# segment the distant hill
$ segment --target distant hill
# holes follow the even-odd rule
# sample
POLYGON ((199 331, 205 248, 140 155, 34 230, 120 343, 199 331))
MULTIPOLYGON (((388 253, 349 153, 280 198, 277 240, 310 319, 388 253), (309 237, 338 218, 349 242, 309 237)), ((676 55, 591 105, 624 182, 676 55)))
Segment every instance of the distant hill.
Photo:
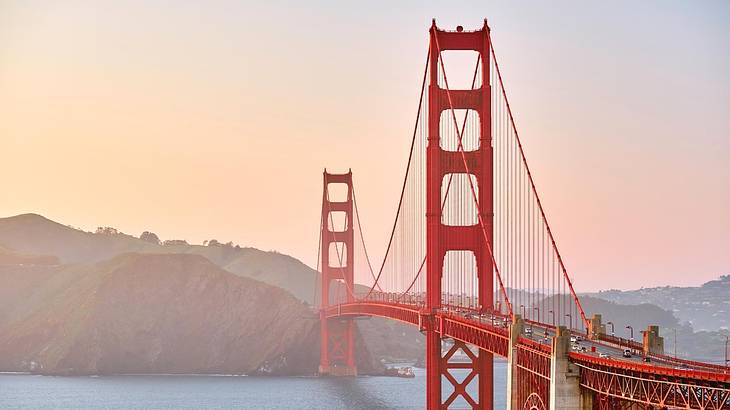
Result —
POLYGON ((25 214, 6 218, 0 218, 0 245, 17 252, 30 254, 51 255, 58 257, 61 263, 93 263, 108 259, 121 253, 140 252, 155 252, 158 246, 152 244, 127 235, 102 235, 86 232, 57 223, 37 214, 25 214))
MULTIPOLYGON (((311 374, 316 371, 319 327, 315 315, 301 302, 282 289, 230 274, 199 255, 165 254, 125 254, 93 265, 47 266, 0 266, 0 359, 0 371, 31 371, 49 374, 174 373, 217 373, 250 374, 276 363, 274 370, 289 374, 311 374)), ((369 362, 360 362, 362 370, 373 370, 369 362)))
POLYGON ((725 275, 716 280, 710 281, 699 287, 674 287, 670 286, 638 289, 629 291, 607 290, 594 293, 588 295, 625 305, 631 305, 641 303, 651 303, 670 311, 682 322, 690 324, 697 331, 714 331, 722 329, 730 330, 730 275, 725 275))
POLYGON ((635 337, 640 338, 639 330, 644 330, 650 325, 658 325, 665 328, 670 327, 674 327, 678 325, 678 320, 671 312, 649 303, 639 303, 631 305, 622 305, 598 298, 587 296, 580 296, 581 304, 589 318, 595 313, 601 313, 603 323, 612 321, 616 330, 616 334, 625 338, 627 334, 624 326, 631 325, 635 330, 635 337))
MULTIPOLYGON (((579 295, 581 305, 587 317, 591 318, 594 313, 601 314, 603 325, 611 321, 614 325, 614 331, 616 336, 628 338, 630 333, 626 326, 631 326, 634 330, 634 336, 638 341, 641 337, 640 331, 645 329, 650 325, 658 325, 662 328, 673 328, 680 325, 677 319, 671 312, 649 303, 643 303, 628 305, 624 305, 591 296, 579 295)), ((545 305, 550 306, 571 306, 573 297, 563 296, 564 300, 561 304, 559 296, 544 298, 545 305)), ((611 327, 607 325, 607 332, 610 333, 611 327)))
POLYGON ((208 246, 181 244, 165 245, 148 242, 133 236, 121 233, 110 234, 85 232, 53 221, 36 214, 25 214, 6 218, 0 218, 0 245, 17 252, 30 254, 55 256, 64 264, 81 263, 85 264, 99 262, 124 253, 186 253, 202 255, 217 265, 237 275, 256 279, 287 290, 300 299, 312 304, 314 296, 314 285, 317 272, 292 257, 274 252, 266 252, 251 248, 242 248, 220 244, 208 246))
MULTIPOLYGON (((266 252, 256 249, 215 243, 207 246, 178 243, 164 245, 106 229, 99 233, 86 232, 58 223, 36 214, 25 214, 0 219, 0 245, 10 255, 49 255, 58 266, 45 268, 25 266, 25 271, 36 271, 36 275, 29 275, 24 286, 40 286, 45 280, 56 281, 65 275, 88 269, 94 270, 110 259, 127 253, 172 254, 186 254, 202 256, 221 268, 238 276, 253 279, 284 289, 300 300, 315 305, 320 302, 315 297, 315 285, 320 274, 293 257, 275 252, 266 252)), ((374 319, 357 322, 365 331, 361 332, 363 345, 377 358, 416 360, 423 356, 421 344, 414 347, 412 340, 421 336, 416 329, 412 329, 403 324, 374 319)), ((3 315, 8 315, 0 300, 0 325, 3 315)), ((9 294, 5 301, 15 301, 17 295, 9 294)), ((4 297, 0 287, 0 299, 4 297)), ((10 264, 19 262, 14 258, 10 264)), ((0 251, 0 266, 3 257, 0 251)))

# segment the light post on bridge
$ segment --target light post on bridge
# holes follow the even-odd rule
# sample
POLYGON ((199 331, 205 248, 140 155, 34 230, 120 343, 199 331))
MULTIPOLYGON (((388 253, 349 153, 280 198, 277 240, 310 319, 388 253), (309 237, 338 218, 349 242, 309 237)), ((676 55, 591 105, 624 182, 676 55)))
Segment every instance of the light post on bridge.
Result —
MULTIPOLYGON (((532 309, 537 311, 537 322, 540 323, 541 323, 540 316, 540 311, 539 307, 532 307, 534 308, 532 309)), ((544 336, 547 337, 547 328, 544 328, 544 336)))
POLYGON ((572 330, 572 315, 571 313, 568 313, 564 315, 569 318, 569 330, 572 330))
POLYGON ((615 332, 614 323, 612 321, 608 321, 606 324, 611 326, 611 336, 615 336, 615 332))
POLYGON ((634 336, 633 327, 631 325, 627 325, 626 328, 630 330, 630 340, 632 341, 634 340, 634 336))
POLYGON ((525 312, 525 305, 523 304, 521 304, 520 307, 522 313, 523 319, 527 319, 525 312))
POLYGON ((555 327, 555 315, 553 310, 549 310, 548 313, 551 314, 552 322, 553 327, 555 327))
POLYGON ((728 346, 730 342, 730 336, 726 336, 724 354, 724 356, 725 366, 728 367, 730 363, 730 360, 728 356, 728 346))

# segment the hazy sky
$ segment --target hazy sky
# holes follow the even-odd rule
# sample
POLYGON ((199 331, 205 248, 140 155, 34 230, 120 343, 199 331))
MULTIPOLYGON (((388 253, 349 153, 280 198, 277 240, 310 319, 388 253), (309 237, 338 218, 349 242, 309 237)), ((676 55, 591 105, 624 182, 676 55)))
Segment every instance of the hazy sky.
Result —
POLYGON ((395 208, 410 141, 431 17, 443 27, 479 27, 484 16, 490 20, 496 49, 527 156, 564 258, 578 290, 700 283, 730 272, 730 1, 555 2, 371 2, 6 1, 0 0, 0 217, 32 212, 88 230, 107 224, 134 235, 150 229, 163 238, 185 238, 196 244, 210 238, 288 253, 313 266, 316 259, 322 168, 353 171, 367 239, 374 255, 382 254, 395 208))

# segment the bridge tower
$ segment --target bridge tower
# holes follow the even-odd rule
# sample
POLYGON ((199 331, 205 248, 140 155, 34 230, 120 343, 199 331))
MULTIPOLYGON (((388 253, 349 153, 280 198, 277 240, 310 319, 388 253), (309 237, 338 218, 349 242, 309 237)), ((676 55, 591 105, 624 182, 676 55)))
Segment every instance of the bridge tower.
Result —
MULTIPOLYGON (((455 32, 438 29, 434 20, 430 32, 430 74, 428 90, 428 129, 426 198, 427 208, 427 292, 426 311, 432 315, 442 306, 442 279, 447 251, 472 251, 475 258, 478 283, 478 303, 482 311, 493 308, 493 267, 485 239, 485 235, 480 224, 468 226, 455 226, 442 224, 442 180, 451 173, 470 173, 476 180, 479 204, 478 211, 481 215, 487 239, 492 242, 493 230, 493 158, 491 123, 490 53, 487 21, 478 31, 463 31, 460 26, 455 32), (481 76, 481 88, 466 90, 448 90, 439 86, 440 53, 449 50, 473 50, 480 54, 481 76), (442 148, 440 142, 440 123, 443 111, 452 109, 473 109, 479 116, 479 148, 468 152, 448 151, 442 148)), ((427 391, 427 409, 432 410, 446 408, 460 395, 475 409, 493 409, 493 358, 491 353, 481 350, 472 353, 465 344, 455 341, 454 349, 443 356, 439 325, 434 321, 426 329, 427 391), (448 373, 450 368, 466 368, 471 370, 469 376, 460 383, 448 373), (454 350, 460 349, 470 358, 471 363, 449 363, 454 350), (478 397, 471 397, 465 388, 474 377, 478 378, 478 397), (453 393, 447 397, 442 397, 442 384, 445 380, 453 387, 453 393)), ((451 121, 452 117, 444 115, 445 120, 451 121)))
POLYGON ((353 196, 352 185, 352 173, 338 174, 329 173, 324 169, 323 185, 321 240, 321 306, 320 315, 321 337, 319 375, 346 376, 353 376, 357 375, 354 347, 354 319, 327 319, 324 312, 332 303, 354 302, 354 260, 353 196), (343 184, 346 188, 346 198, 342 200, 331 200, 329 190, 330 184, 343 184), (335 213, 344 214, 344 228, 335 225, 335 213), (336 295, 345 295, 345 300, 333 301, 331 293, 332 289, 336 295))

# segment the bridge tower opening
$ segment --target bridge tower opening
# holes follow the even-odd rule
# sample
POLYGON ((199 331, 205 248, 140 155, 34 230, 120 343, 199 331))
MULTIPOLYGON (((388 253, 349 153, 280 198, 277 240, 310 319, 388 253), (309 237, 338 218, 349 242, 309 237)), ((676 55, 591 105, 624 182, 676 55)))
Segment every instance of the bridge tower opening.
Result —
POLYGON ((322 200, 320 257, 321 275, 321 288, 320 333, 321 337, 319 375, 346 376, 357 376, 354 345, 354 322, 352 318, 326 319, 325 310, 333 304, 354 302, 354 242, 352 173, 338 174, 328 173, 326 168, 323 174, 323 196, 322 200), (330 191, 330 186, 340 186, 336 198, 330 191), (335 215, 344 215, 344 217, 335 217, 335 215))
POLYGON ((460 395, 474 409, 493 409, 493 355, 481 349, 473 353, 466 344, 456 341, 452 349, 442 355, 442 342, 435 314, 442 306, 442 278, 444 274, 444 262, 447 251, 471 251, 476 259, 477 295, 477 306, 482 313, 493 309, 493 267, 486 241, 493 242, 493 151, 492 144, 489 30, 485 19, 482 29, 467 32, 460 27, 455 31, 446 31, 438 28, 434 20, 430 32, 429 82, 428 91, 428 141, 426 157, 426 219, 426 266, 426 310, 433 322, 426 327, 427 409, 432 410, 446 408, 460 395), (476 183, 475 190, 481 222, 471 225, 444 224, 442 217, 442 180, 447 174, 470 174, 476 183), (450 90, 447 84, 441 84, 444 65, 441 60, 441 53, 448 50, 474 51, 479 54, 482 69, 479 88, 450 90), (478 131, 479 143, 477 147, 469 150, 460 144, 457 151, 445 149, 440 133, 441 121, 452 121, 453 110, 471 110, 477 113, 479 121, 478 131), (453 368, 469 369, 469 376, 460 382, 448 371, 453 368), (469 363, 451 361, 455 349, 463 350, 469 363), (465 387, 476 378, 478 397, 472 397, 465 387), (454 392, 444 398, 442 392, 444 382, 452 386, 454 392))

